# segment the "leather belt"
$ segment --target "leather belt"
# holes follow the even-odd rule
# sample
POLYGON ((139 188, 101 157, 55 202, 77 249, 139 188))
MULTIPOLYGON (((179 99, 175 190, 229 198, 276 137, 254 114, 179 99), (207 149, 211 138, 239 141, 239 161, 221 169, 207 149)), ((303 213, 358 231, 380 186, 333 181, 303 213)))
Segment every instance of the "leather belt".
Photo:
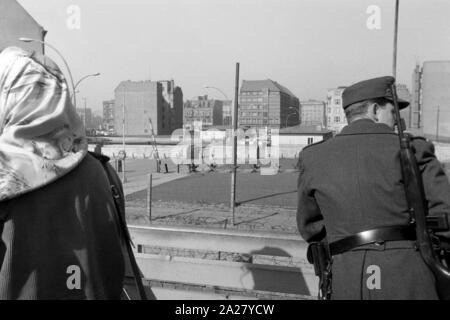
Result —
POLYGON ((414 226, 393 226, 391 227, 386 227, 368 230, 356 234, 331 243, 329 245, 331 256, 335 255, 340 254, 366 244, 381 243, 388 241, 416 240, 416 235, 414 226))

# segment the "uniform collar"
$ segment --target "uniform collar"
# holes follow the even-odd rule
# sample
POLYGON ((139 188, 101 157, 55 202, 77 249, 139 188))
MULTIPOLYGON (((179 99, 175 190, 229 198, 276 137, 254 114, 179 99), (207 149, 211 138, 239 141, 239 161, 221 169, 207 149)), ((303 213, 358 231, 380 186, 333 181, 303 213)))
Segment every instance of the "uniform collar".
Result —
POLYGON ((355 121, 343 128, 341 132, 335 136, 349 135, 366 134, 395 134, 395 131, 385 124, 377 123, 370 119, 361 119, 355 121))

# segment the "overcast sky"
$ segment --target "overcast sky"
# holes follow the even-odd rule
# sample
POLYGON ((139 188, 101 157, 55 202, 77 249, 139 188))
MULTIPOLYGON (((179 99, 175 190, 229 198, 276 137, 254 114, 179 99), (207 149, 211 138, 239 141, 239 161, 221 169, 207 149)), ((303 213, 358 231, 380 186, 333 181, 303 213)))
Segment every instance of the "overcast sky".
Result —
MULTIPOLYGON (((391 74, 393 33, 394 0, 188 0, 18 0, 48 32, 46 40, 58 48, 69 62, 75 81, 86 74, 101 72, 101 77, 88 79, 79 87, 78 102, 86 96, 88 107, 101 111, 103 100, 114 98, 114 89, 121 80, 154 80, 173 79, 182 88, 185 100, 203 94, 222 99, 221 93, 203 88, 204 84, 221 88, 231 98, 234 93, 235 63, 240 62, 240 80, 272 79, 287 87, 301 99, 325 99, 327 89, 356 82, 367 78, 391 74), (367 22, 374 12, 366 13, 371 4, 380 7, 380 29, 369 30, 367 22), (75 14, 67 11, 73 4, 80 9, 79 30, 75 14)), ((400 0, 400 15, 398 65, 398 80, 410 88, 412 71, 416 62, 431 60, 450 60, 450 0, 400 0)), ((60 61, 48 50, 47 54, 60 61)))

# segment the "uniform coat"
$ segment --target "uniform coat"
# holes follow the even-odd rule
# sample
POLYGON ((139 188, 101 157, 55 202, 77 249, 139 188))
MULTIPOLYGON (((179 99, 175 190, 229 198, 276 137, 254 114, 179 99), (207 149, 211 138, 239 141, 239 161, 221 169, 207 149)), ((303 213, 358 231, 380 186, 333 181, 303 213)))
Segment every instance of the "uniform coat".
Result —
MULTIPOLYGON (((329 243, 360 232, 374 228, 397 225, 408 225, 409 215, 403 186, 399 154, 399 144, 398 135, 386 125, 377 123, 369 119, 362 119, 351 123, 332 139, 305 148, 299 155, 298 204, 297 218, 298 228, 303 238, 308 242, 323 240, 325 236, 329 243)), ((414 247, 414 241, 393 241, 380 244, 366 245, 345 253, 333 257, 332 299, 437 299, 433 276, 414 247), (374 288, 373 266, 380 268, 380 288, 374 288)), ((434 155, 434 145, 422 138, 413 138, 412 144, 423 179, 430 214, 450 213, 450 185, 441 165, 434 155)))
MULTIPOLYGON (((0 202, 0 299, 120 299, 124 276, 124 262, 118 228, 114 220, 115 208, 108 179, 100 162, 88 153, 81 163, 73 170, 56 181, 36 190, 12 199, 0 202), (76 273, 70 266, 78 266, 80 271, 80 287, 76 288, 76 279, 70 276, 76 273)), ((116 186, 122 186, 115 174, 116 186)))

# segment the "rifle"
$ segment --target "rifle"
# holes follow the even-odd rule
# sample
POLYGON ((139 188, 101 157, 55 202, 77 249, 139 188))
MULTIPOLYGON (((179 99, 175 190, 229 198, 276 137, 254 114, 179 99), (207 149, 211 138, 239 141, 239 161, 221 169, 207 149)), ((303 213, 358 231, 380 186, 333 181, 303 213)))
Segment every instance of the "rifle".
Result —
POLYGON ((405 192, 410 214, 410 223, 415 225, 417 246, 424 261, 434 275, 436 280, 436 289, 441 300, 450 300, 450 269, 446 265, 444 252, 440 243, 432 240, 438 239, 433 232, 448 229, 448 224, 447 215, 428 217, 428 205, 426 201, 422 177, 414 154, 411 148, 409 137, 403 132, 404 128, 401 124, 400 112, 396 90, 395 82, 391 87, 393 98, 400 145, 400 158, 405 192))

